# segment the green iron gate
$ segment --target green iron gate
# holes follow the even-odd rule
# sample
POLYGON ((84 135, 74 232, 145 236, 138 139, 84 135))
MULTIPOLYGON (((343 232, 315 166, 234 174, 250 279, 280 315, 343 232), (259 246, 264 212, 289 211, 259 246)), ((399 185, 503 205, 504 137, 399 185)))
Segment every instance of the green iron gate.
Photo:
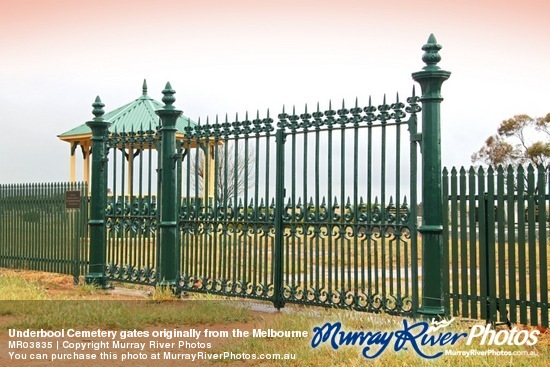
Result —
POLYGON ((393 313, 411 313, 417 294, 417 242, 416 219, 416 141, 409 139, 406 129, 416 133, 418 97, 407 98, 407 107, 397 99, 395 103, 361 107, 332 109, 301 113, 279 113, 277 123, 269 117, 228 121, 189 127, 180 145, 181 157, 178 170, 182 179, 180 189, 183 198, 179 218, 181 254, 181 289, 272 300, 278 308, 286 302, 292 302, 393 313))
POLYGON ((346 107, 308 112, 306 107, 302 114, 281 112, 274 121, 270 116, 229 120, 186 127, 183 140, 176 140, 176 121, 182 112, 174 108, 174 91, 168 83, 163 91, 164 107, 158 109, 159 128, 149 127, 147 131, 108 132, 109 122, 104 120, 103 104, 98 97, 93 105, 95 118, 87 124, 92 129, 92 198, 90 212, 90 269, 87 282, 102 285, 109 279, 167 286, 183 291, 195 291, 271 300, 278 309, 289 302, 401 314, 443 315, 442 252, 440 121, 441 85, 451 74, 438 67, 440 46, 432 34, 423 48, 425 67, 412 75, 422 88, 422 96, 407 98, 407 106, 397 99, 391 104, 374 105, 346 107), (417 228, 417 152, 420 145, 422 149, 422 178, 423 224, 417 228), (422 133, 417 132, 417 115, 422 104, 422 133), (423 237, 421 255, 417 249, 418 231, 423 237), (419 258, 423 261, 420 275, 419 258))
POLYGON ((149 126, 147 130, 143 129, 137 132, 112 132, 105 141, 107 156, 110 162, 110 168, 107 174, 108 178, 105 217, 105 224, 107 240, 105 249, 107 266, 106 273, 107 278, 118 281, 147 284, 156 284, 155 270, 159 252, 157 233, 158 220, 157 199, 157 179, 155 171, 158 165, 158 154, 155 146, 160 144, 155 127, 149 126))

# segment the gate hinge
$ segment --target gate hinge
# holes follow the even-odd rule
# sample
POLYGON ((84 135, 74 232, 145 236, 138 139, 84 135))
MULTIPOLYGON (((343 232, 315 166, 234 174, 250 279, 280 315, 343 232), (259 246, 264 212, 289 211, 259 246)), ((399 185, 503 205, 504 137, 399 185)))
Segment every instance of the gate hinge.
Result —
POLYGON ((421 142, 422 140, 422 133, 417 133, 415 134, 411 134, 410 139, 411 142, 421 142))

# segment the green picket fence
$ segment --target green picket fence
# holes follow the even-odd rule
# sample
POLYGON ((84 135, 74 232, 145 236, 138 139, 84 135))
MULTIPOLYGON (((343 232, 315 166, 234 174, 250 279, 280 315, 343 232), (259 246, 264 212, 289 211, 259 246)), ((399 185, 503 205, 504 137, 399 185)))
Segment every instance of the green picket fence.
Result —
POLYGON ((443 173, 444 213, 444 239, 445 259, 451 268, 444 275, 446 309, 454 315, 475 318, 481 318, 493 323, 517 323, 548 326, 549 307, 548 300, 548 279, 550 255, 548 248, 550 235, 549 220, 550 200, 549 167, 536 167, 530 166, 526 169, 520 166, 516 169, 499 167, 495 171, 491 166, 487 170, 470 168, 468 172, 463 168, 458 171, 454 168, 449 172, 446 168, 443 173))
POLYGON ((53 272, 73 275, 76 279, 86 272, 88 247, 87 232, 88 199, 86 185, 81 183, 40 183, 36 184, 18 184, 0 185, 0 266, 12 268, 53 272), (67 209, 72 206, 76 208, 67 209))

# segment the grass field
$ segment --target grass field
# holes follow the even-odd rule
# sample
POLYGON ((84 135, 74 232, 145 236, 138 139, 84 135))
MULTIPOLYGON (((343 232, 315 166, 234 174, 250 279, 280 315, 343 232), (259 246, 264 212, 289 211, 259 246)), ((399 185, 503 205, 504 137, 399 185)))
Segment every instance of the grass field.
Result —
MULTIPOLYGON (((173 299, 169 293, 146 287, 136 286, 116 292, 106 291, 87 286, 73 286, 72 277, 56 274, 0 269, 0 335, 5 334, 9 328, 57 330, 64 328, 130 330, 149 330, 161 328, 190 327, 229 330, 237 328, 242 330, 267 329, 286 331, 309 331, 309 338, 266 337, 262 338, 228 338, 216 340, 208 351, 214 353, 288 353, 295 356, 296 360, 286 360, 256 362, 239 359, 219 362, 207 361, 199 365, 266 366, 441 366, 550 366, 550 336, 547 332, 539 336, 539 342, 534 347, 494 346, 466 345, 462 341, 450 347, 423 348, 431 354, 448 349, 464 351, 474 348, 480 351, 490 349, 515 352, 530 351, 537 353, 539 357, 501 356, 443 356, 434 360, 422 359, 410 348, 394 352, 392 343, 377 359, 367 360, 361 355, 362 348, 358 346, 343 346, 336 350, 326 345, 313 349, 310 344, 313 328, 328 322, 341 322, 345 331, 394 331, 403 329, 403 318, 338 310, 289 306, 279 312, 273 312, 271 307, 263 307, 256 303, 235 299, 228 300, 207 295, 191 295, 183 299, 173 299)), ((444 331, 467 332, 473 325, 481 323, 467 320, 457 320, 444 331)), ((193 365, 180 361, 178 366, 193 365)), ((109 362, 109 366, 127 365, 109 362)), ((515 326, 519 329, 532 330, 526 327, 515 326)), ((0 342, 7 340, 4 335, 0 342)), ((7 360, 2 357, 0 362, 7 360)))

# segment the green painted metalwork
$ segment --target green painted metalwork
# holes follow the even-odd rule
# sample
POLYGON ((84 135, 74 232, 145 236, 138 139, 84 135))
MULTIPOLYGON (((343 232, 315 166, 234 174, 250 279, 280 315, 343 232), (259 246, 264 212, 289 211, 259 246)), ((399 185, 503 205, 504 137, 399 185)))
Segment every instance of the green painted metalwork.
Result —
MULTIPOLYGON (((404 191, 416 200, 416 182, 408 182, 407 190, 403 190, 401 176, 405 171, 409 177, 416 177, 416 162, 401 166, 403 152, 401 134, 402 124, 416 132, 416 114, 420 109, 417 96, 412 96, 407 107, 397 99, 395 103, 361 107, 356 103, 352 109, 327 110, 301 114, 281 112, 275 133, 271 117, 228 121, 189 128, 179 146, 182 161, 178 165, 181 179, 180 190, 183 194, 179 219, 182 275, 180 283, 181 290, 213 293, 270 300, 279 308, 288 302, 347 308, 374 312, 413 313, 418 289, 415 262, 417 237, 415 209, 417 204, 401 196, 404 191), (360 137, 372 139, 377 134, 382 140, 376 166, 373 145, 364 144, 360 150, 360 137), (213 193, 208 192, 208 161, 213 155, 217 186, 213 193), (385 157, 390 146, 396 163, 390 174, 385 157), (391 177, 394 183, 391 197, 386 180, 391 177), (360 158, 361 151, 369 156, 370 164, 360 158), (322 169, 321 161, 326 162, 327 170, 322 169), (364 180, 357 178, 365 171, 364 180), (348 136, 353 143, 349 149, 348 136), (202 145, 200 150, 190 148, 202 145)), ((416 158, 417 138, 407 142, 416 158)))
POLYGON ((352 108, 322 109, 286 112, 284 106, 276 123, 269 115, 220 120, 184 126, 184 140, 175 140, 181 113, 173 107, 175 92, 168 83, 164 91, 163 105, 156 110, 161 123, 148 120, 129 129, 109 129, 100 99, 93 104, 95 118, 87 124, 92 131, 92 179, 88 244, 85 224, 88 212, 87 188, 78 184, 0 185, 0 265, 73 274, 75 278, 87 272, 86 282, 104 286, 107 280, 166 286, 178 291, 191 291, 268 300, 281 309, 287 302, 404 315, 438 316, 459 315, 500 323, 517 322, 548 327, 548 249, 550 198, 550 167, 444 169, 440 176, 440 88, 451 73, 438 68, 440 46, 432 34, 424 48, 425 69, 412 75, 422 88, 422 96, 408 97, 406 106, 397 95, 394 103, 369 104, 361 108, 357 99, 352 108), (419 297, 417 211, 417 162, 419 142, 422 146, 422 242, 422 301, 419 297), (81 191, 80 209, 61 209, 63 191, 81 191), (422 134, 417 131, 417 113, 422 111, 422 134), (410 139, 402 137, 406 126, 410 139))
POLYGON ((475 318, 480 317, 491 323, 517 323, 548 326, 549 307, 548 300, 548 236, 550 229, 548 210, 550 206, 550 167, 526 167, 520 166, 516 169, 510 166, 475 170, 471 167, 468 172, 462 167, 457 178, 454 167, 449 178, 447 169, 443 171, 444 204, 443 210, 449 212, 444 217, 449 226, 444 226, 444 243, 451 247, 444 258, 452 276, 445 288, 445 303, 453 315, 475 318))
POLYGON ((20 184, 0 185, 0 266, 4 267, 62 273, 72 275, 78 281, 79 276, 87 273, 88 244, 87 237, 88 204, 87 187, 82 183, 49 183, 47 184, 20 184), (80 196, 78 209, 66 209, 66 191, 78 192, 80 196))
POLYGON ((159 191, 162 204, 160 209, 159 234, 160 247, 157 280, 161 286, 166 286, 175 287, 177 283, 179 275, 179 262, 177 258, 178 250, 176 245, 178 235, 177 230, 176 191, 177 193, 176 178, 176 161, 178 157, 176 154, 176 141, 175 136, 176 130, 176 121, 183 112, 174 108, 173 103, 175 102, 174 91, 168 82, 165 88, 162 92, 164 96, 162 100, 165 104, 163 108, 155 111, 160 118, 160 125, 159 132, 161 141, 160 174, 160 184, 159 191))
POLYGON ((284 306, 283 292, 284 292, 283 256, 284 252, 283 244, 285 232, 285 228, 283 223, 284 215, 284 187, 285 157, 284 153, 285 135, 283 125, 276 131, 276 177, 274 221, 274 231, 275 237, 273 258, 274 288, 273 301, 275 306, 279 309, 284 306))
POLYGON ((427 65, 421 71, 412 74, 414 80, 420 83, 422 90, 422 136, 422 201, 423 205, 422 224, 418 231, 422 234, 422 306, 417 312, 428 317, 441 316, 446 314, 443 303, 443 287, 442 274, 444 270, 442 260, 443 251, 442 230, 442 218, 441 155, 440 118, 440 104, 443 99, 440 94, 442 83, 450 77, 450 72, 442 70, 437 65, 441 58, 438 52, 441 48, 432 34, 422 48, 425 52, 422 58, 427 65))
MULTIPOLYGON (((352 108, 333 109, 330 102, 328 110, 309 113, 306 106, 303 114, 281 112, 278 116, 277 132, 270 116, 229 120, 184 127, 184 139, 176 142, 171 125, 180 112, 173 109, 173 91, 169 85, 164 92, 165 107, 157 111, 162 121, 160 131, 150 125, 148 130, 112 132, 107 140, 110 155, 112 195, 105 199, 108 245, 106 274, 109 279, 151 284, 155 279, 173 286, 180 271, 179 290, 205 292, 270 300, 279 308, 290 302, 400 314, 415 314, 419 303, 417 234, 416 225, 418 143, 422 141, 424 152, 424 183, 433 179, 426 174, 439 170, 439 88, 447 73, 437 68, 439 46, 431 35, 423 60, 429 65, 413 76, 423 86, 423 97, 411 96, 404 105, 397 96, 395 103, 387 104, 385 95, 381 105, 360 107, 357 100, 352 108), (420 100, 429 109, 423 113, 423 136, 416 131, 420 100), (155 154, 159 173, 159 183, 155 188, 154 171, 155 154), (404 124, 410 134, 408 141, 402 138, 404 124), (174 238, 175 222, 180 230, 178 238, 174 238), (172 207, 176 199, 181 200, 177 211, 172 207), (140 163, 136 178, 136 156, 140 163), (155 206, 155 191, 160 192, 155 206)), ((436 219, 425 213, 425 244, 440 241, 436 219)), ((424 279, 440 272, 442 262, 436 258, 435 267, 428 261, 423 268, 424 279)), ((424 199, 432 212, 441 212, 430 207, 441 203, 424 189, 424 199)), ((426 314, 435 305, 424 290, 426 314)), ((424 257, 437 256, 437 251, 424 251, 424 257)))
POLYGON ((158 165, 158 155, 155 149, 159 145, 159 138, 155 129, 150 125, 145 125, 138 131, 120 132, 116 131, 110 134, 106 142, 110 159, 110 176, 107 184, 109 193, 105 202, 105 216, 107 235, 106 264, 106 275, 108 279, 119 281, 153 285, 157 282, 158 234, 159 213, 158 209, 156 169, 158 165))
POLYGON ((92 112, 96 118, 86 123, 92 131, 92 163, 91 186, 90 218, 89 222, 90 230, 90 240, 89 271, 86 277, 86 282, 90 284, 94 284, 102 287, 106 286, 105 274, 106 252, 105 204, 107 193, 107 189, 106 185, 107 179, 107 162, 105 148, 105 143, 108 132, 109 122, 103 119, 104 111, 103 109, 104 105, 98 96, 92 105, 94 108, 92 112))

